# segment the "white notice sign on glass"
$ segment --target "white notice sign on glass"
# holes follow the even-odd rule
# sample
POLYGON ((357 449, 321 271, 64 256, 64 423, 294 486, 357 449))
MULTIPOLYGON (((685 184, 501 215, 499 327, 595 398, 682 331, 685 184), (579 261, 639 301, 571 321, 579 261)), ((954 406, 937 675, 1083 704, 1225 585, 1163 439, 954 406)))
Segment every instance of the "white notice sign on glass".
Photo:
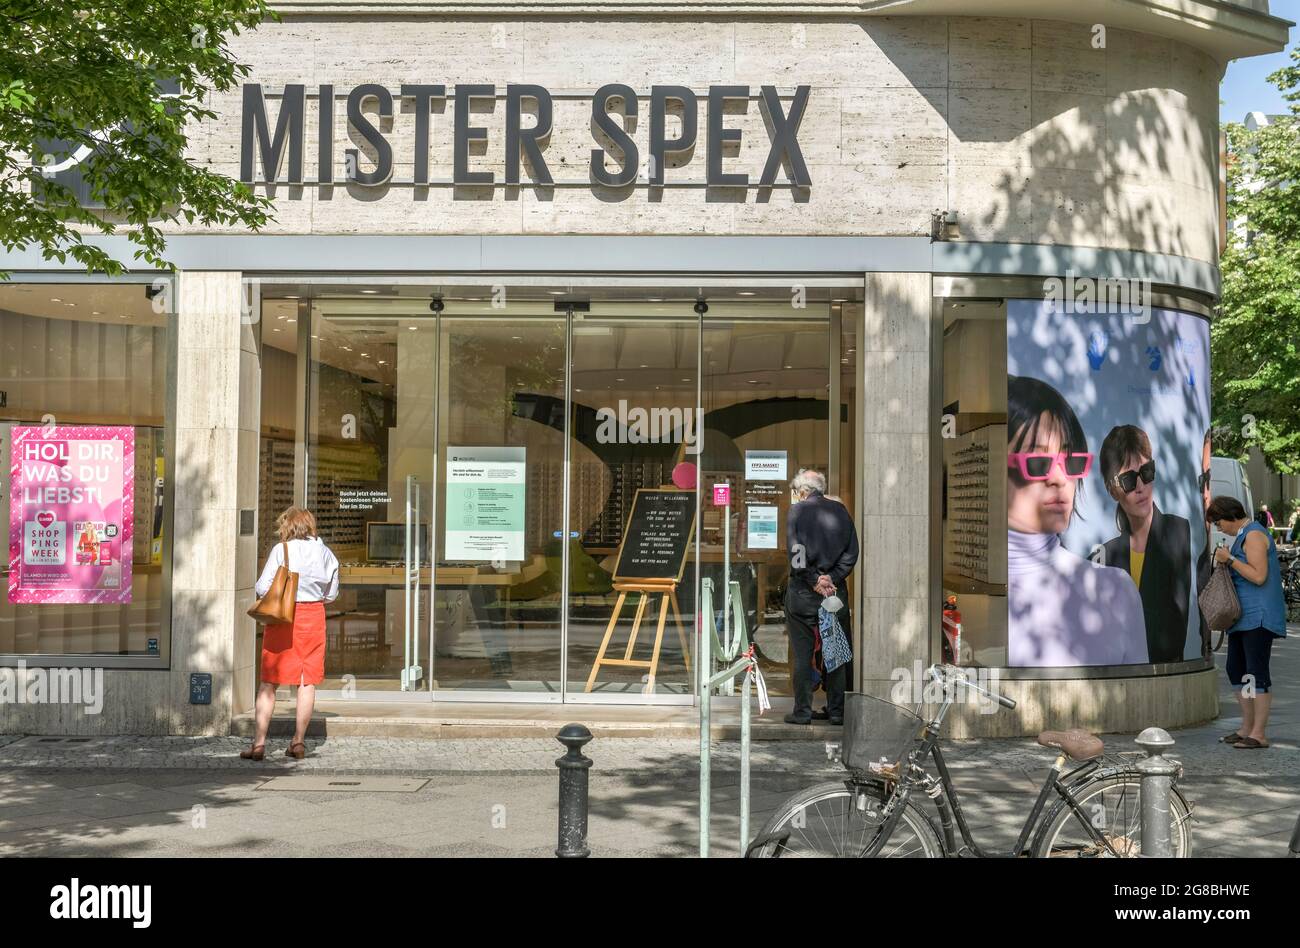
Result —
POLYGON ((749 549, 777 549, 778 511, 777 506, 756 506, 752 505, 747 507, 747 540, 749 549))
POLYGON ((445 555, 447 560, 463 562, 484 561, 495 562, 524 560, 525 549, 526 448, 522 447, 448 447, 446 466, 445 555))
POLYGON ((755 481, 784 481, 787 476, 787 452, 771 450, 745 450, 745 479, 755 481))

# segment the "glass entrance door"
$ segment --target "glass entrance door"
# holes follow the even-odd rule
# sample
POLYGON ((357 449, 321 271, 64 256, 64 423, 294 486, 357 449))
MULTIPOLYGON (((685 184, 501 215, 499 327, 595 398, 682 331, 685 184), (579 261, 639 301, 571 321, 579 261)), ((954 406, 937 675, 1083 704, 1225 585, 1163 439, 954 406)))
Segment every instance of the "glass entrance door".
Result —
POLYGON ((439 692, 495 692, 559 698, 562 690, 563 540, 566 315, 557 315, 552 304, 526 301, 494 306, 488 301, 448 299, 441 317, 437 364, 436 472, 438 476, 433 603, 431 688, 439 692))
POLYGON ((697 574, 695 526, 698 514, 698 383, 699 317, 688 300, 660 305, 593 303, 590 313, 575 314, 572 325, 572 387, 569 417, 568 662, 568 698, 579 700, 691 700, 697 574), (637 568, 628 546, 658 560, 653 568, 637 568), (661 557, 650 547, 655 541, 664 544, 661 557))

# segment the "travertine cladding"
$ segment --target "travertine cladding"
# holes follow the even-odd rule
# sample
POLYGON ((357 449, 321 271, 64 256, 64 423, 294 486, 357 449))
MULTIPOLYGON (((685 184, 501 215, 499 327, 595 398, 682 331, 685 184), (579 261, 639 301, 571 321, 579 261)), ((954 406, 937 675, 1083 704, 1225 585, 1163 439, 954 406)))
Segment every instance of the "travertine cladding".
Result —
MULTIPOLYGON (((813 89, 799 138, 814 184, 805 203, 779 188, 766 199, 670 187, 655 201, 641 188, 613 193, 593 187, 463 191, 455 201, 451 187, 370 189, 355 187, 276 189, 277 219, 267 233, 591 234, 799 234, 914 235, 928 233, 931 210, 957 210, 964 239, 1078 244, 1166 252, 1210 261, 1216 258, 1218 63, 1208 55, 1175 41, 1110 29, 1105 50, 1093 49, 1091 31, 1083 25, 1020 19, 901 17, 835 21, 466 21, 342 18, 287 21, 229 41, 236 55, 253 66, 252 79, 277 92, 285 83, 333 83, 341 93, 362 82, 380 82, 395 91, 402 82, 456 83, 540 83, 554 94, 554 133, 544 154, 555 179, 586 180, 592 142, 589 99, 562 97, 622 81, 643 95, 636 137, 643 157, 648 153, 648 94, 651 84, 685 84, 703 95, 710 84, 774 84, 785 94, 804 83, 813 89)), ((214 98, 219 120, 195 134, 194 153, 225 174, 238 175, 241 98, 234 94, 214 98)), ((755 101, 747 115, 727 118, 745 137, 725 170, 745 170, 757 181, 769 143, 755 101)), ((451 177, 453 101, 432 115, 430 170, 434 179, 451 177)), ((474 123, 489 126, 488 146, 472 157, 472 169, 504 174, 502 100, 491 114, 476 109, 474 123)), ((409 103, 392 123, 396 178, 411 178, 414 122, 409 103)), ((707 103, 700 101, 698 144, 690 167, 668 172, 670 180, 704 180, 707 103)), ((347 139, 345 100, 336 102, 335 177, 341 180, 347 139)), ((304 156, 307 178, 316 176, 315 101, 309 101, 304 156)))

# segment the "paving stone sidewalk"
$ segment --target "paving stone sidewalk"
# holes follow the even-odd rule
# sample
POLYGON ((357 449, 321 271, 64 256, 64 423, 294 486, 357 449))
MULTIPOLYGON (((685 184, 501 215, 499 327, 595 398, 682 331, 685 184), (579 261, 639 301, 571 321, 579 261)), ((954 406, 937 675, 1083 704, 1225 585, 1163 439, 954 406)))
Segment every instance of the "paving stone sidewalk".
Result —
MULTIPOLYGON (((99 738, 74 741, 0 735, 0 855, 485 855, 552 856, 554 850, 557 742, 547 739, 432 740, 339 738, 310 743, 311 757, 293 762, 274 741, 266 761, 256 765, 236 757, 247 742, 236 738, 99 738), (292 775, 414 776, 424 783, 413 793, 270 791, 264 788, 269 777, 292 775)), ((1194 848, 1198 855, 1281 855, 1300 807, 1300 687, 1300 638, 1278 642, 1274 655, 1275 697, 1271 750, 1239 752, 1216 741, 1236 719, 1234 701, 1224 684, 1223 717, 1205 726, 1173 732, 1186 773, 1181 785, 1195 810, 1194 848)), ((694 855, 698 828, 698 746, 695 740, 606 738, 587 745, 592 760, 590 842, 596 855, 643 856, 694 855)), ((992 847, 1010 845, 1052 756, 1031 740, 972 740, 946 744, 954 777, 978 837, 992 847)), ((792 792, 842 773, 819 742, 759 742, 752 751, 754 828, 792 792)), ((714 744, 714 853, 734 854, 738 840, 738 743, 714 744)), ((1108 753, 1133 752, 1132 735, 1105 737, 1108 753)))

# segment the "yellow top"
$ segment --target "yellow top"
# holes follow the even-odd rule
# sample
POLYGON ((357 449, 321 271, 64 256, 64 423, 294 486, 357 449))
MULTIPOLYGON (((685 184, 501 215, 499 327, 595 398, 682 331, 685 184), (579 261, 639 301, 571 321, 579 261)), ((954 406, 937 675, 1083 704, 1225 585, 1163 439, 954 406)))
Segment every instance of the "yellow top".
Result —
POLYGON ((1142 572, 1144 564, 1145 552, 1138 552, 1130 550, 1130 573, 1136 585, 1140 590, 1142 572))

